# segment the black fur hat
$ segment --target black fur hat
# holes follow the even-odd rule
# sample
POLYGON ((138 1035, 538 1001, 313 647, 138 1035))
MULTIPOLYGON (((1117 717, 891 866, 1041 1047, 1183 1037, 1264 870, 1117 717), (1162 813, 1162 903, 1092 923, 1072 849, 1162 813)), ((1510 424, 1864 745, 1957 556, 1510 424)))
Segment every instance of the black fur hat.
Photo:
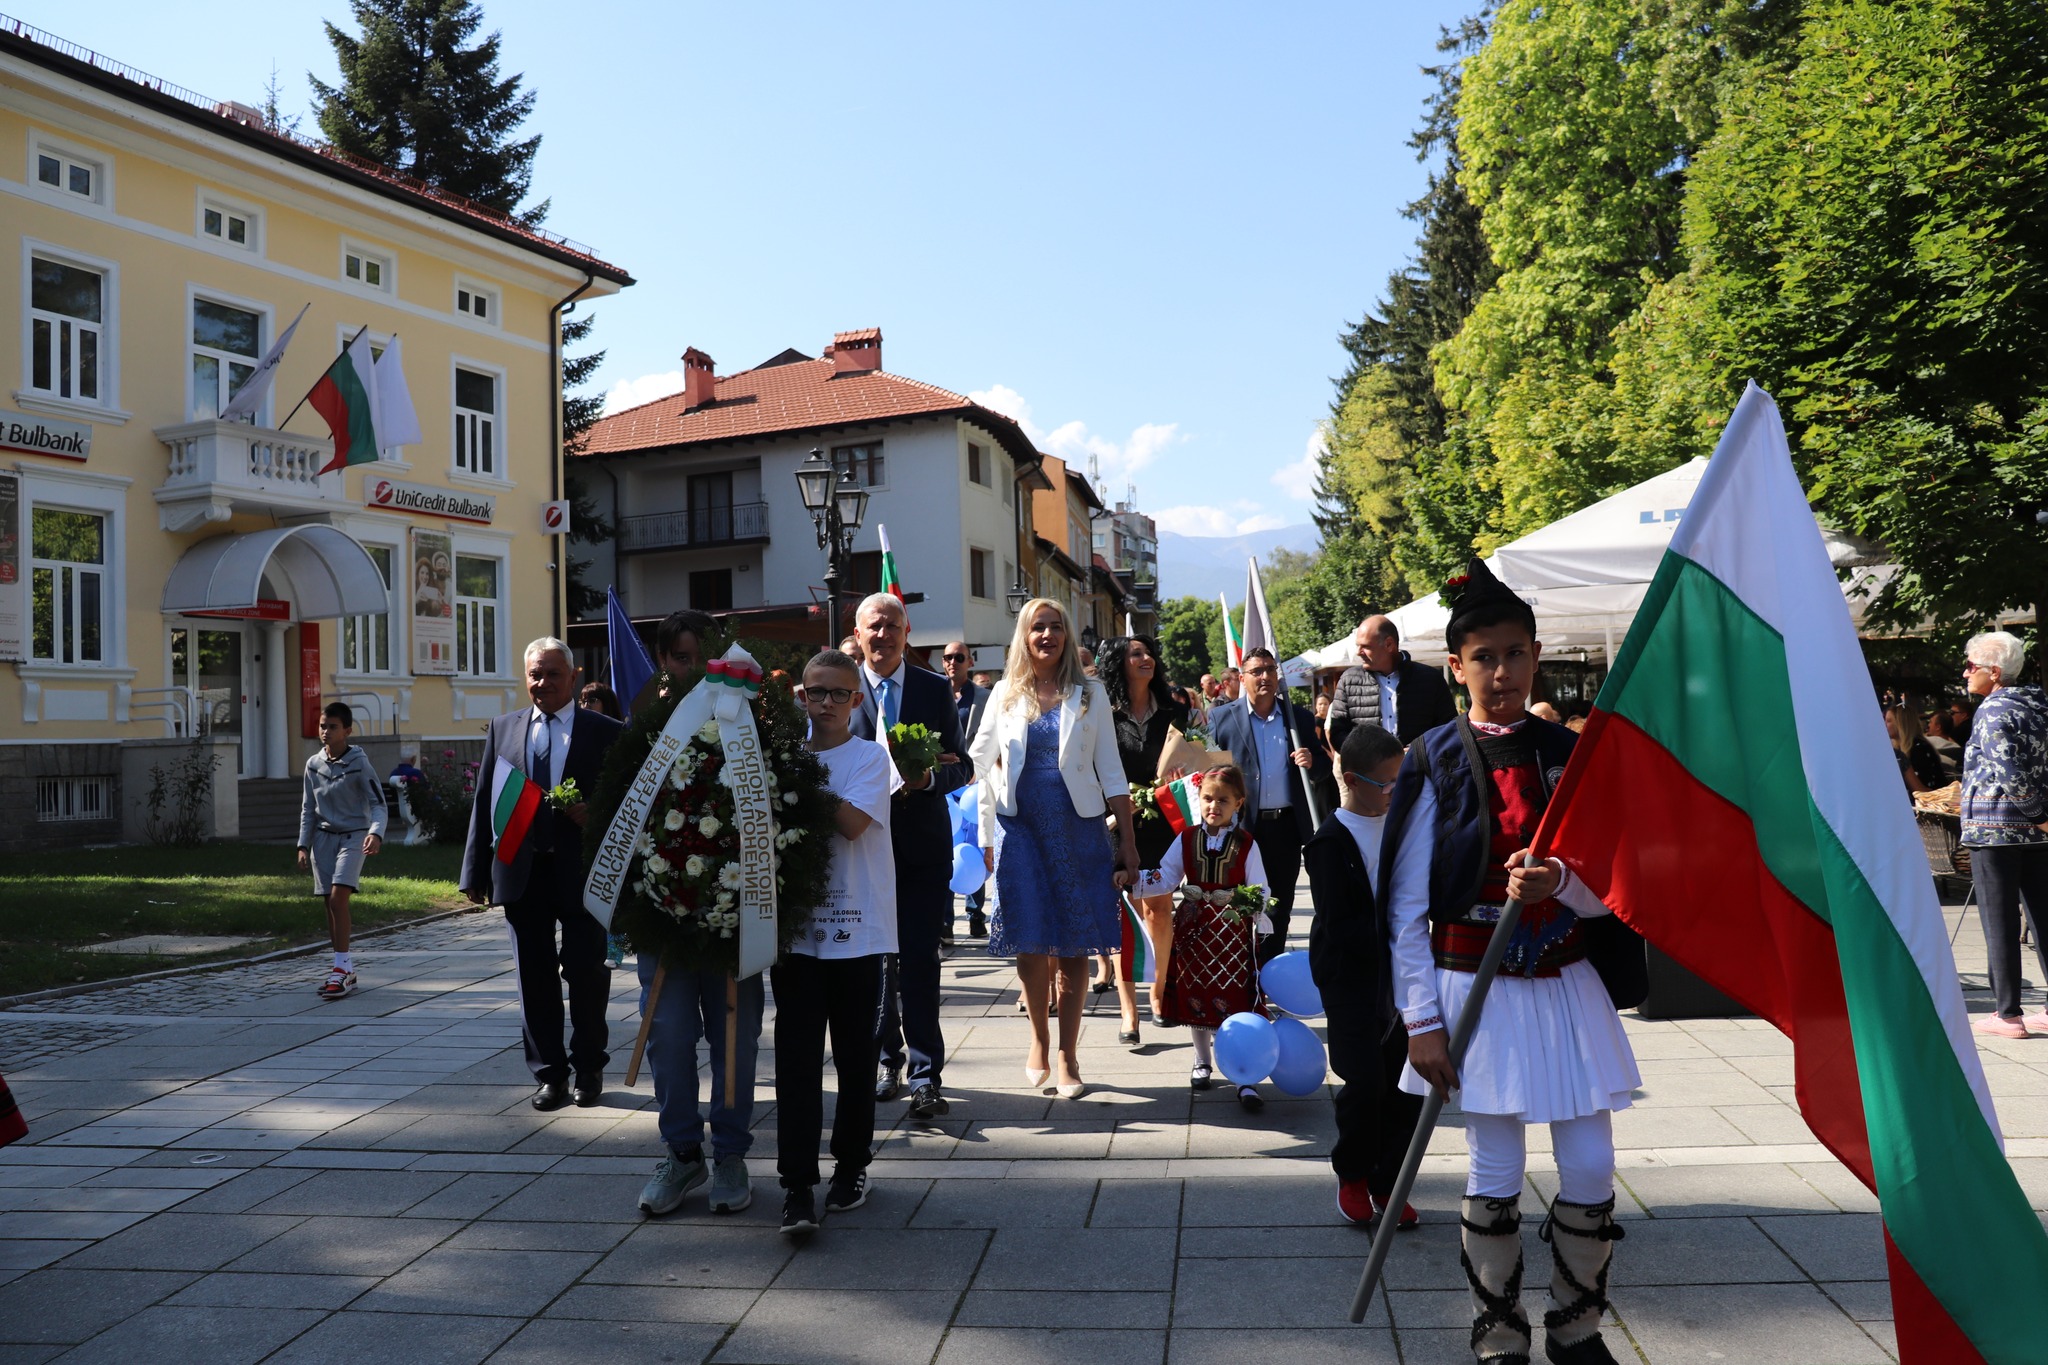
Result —
POLYGON ((1441 600, 1452 612, 1446 631, 1447 646, 1453 654, 1457 652, 1465 636, 1472 630, 1511 621, 1518 621, 1526 625, 1533 639, 1535 632, 1534 612, 1529 603, 1501 582, 1478 555, 1474 555, 1465 574, 1451 579, 1443 589, 1441 600))

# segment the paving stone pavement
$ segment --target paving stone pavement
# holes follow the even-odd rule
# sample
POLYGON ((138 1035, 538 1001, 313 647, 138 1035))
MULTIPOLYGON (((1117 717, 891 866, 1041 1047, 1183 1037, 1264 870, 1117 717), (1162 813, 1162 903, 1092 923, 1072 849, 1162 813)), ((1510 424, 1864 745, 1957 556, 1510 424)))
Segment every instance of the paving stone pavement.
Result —
MULTIPOLYGON (((317 1000, 318 959, 300 958, 127 986, 0 1011, 0 1064, 31 1122, 30 1140, 0 1150, 0 1360, 579 1362, 927 1362, 956 1365, 1079 1360, 1179 1365, 1246 1361, 1469 1361, 1455 1219, 1464 1148, 1455 1110, 1437 1134, 1416 1196, 1424 1226, 1401 1238, 1366 1324, 1344 1321, 1368 1235, 1338 1220, 1326 1155, 1335 1130, 1326 1094, 1243 1115, 1227 1092, 1189 1093, 1187 1033, 1148 1028, 1136 1052, 1118 1047, 1114 996, 1093 997, 1082 1046, 1089 1095, 1069 1102, 1021 1085, 1024 1033, 1012 967, 965 940, 944 967, 950 1115, 917 1125, 898 1102, 882 1108, 870 1201, 795 1248, 775 1233, 773 1052, 764 1033, 751 1209, 714 1218, 697 1195, 668 1219, 641 1219, 634 1201, 659 1152, 648 1084, 622 1086, 637 994, 630 972, 614 974, 614 1067, 600 1108, 533 1113, 502 917, 480 911, 367 942, 358 956, 365 989, 341 1003, 317 1000)), ((1634 1107, 1617 1117, 1621 1214, 1631 1230, 1616 1259, 1609 1338, 1646 1364, 1852 1365, 1896 1358, 1874 1200, 1814 1141, 1792 1106, 1790 1046, 1757 1020, 1651 1021, 1625 1015, 1645 1080, 1634 1107)), ((1980 1042, 2016 1172, 2037 1209, 2048 1209, 2048 1041, 1980 1042)), ((1972 916, 1956 946, 1973 1009, 1983 1010, 1983 947, 1972 916)), ((1544 1130, 1531 1133, 1531 1195, 1555 1192, 1544 1130)), ((1548 1261, 1531 1237, 1528 1306, 1539 1315, 1548 1261)))

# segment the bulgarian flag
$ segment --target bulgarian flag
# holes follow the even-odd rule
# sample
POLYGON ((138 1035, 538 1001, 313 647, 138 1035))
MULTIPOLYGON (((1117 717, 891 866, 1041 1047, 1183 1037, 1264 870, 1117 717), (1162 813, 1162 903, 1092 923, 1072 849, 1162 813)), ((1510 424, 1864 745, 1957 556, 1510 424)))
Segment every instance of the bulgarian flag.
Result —
POLYGON ((1242 668, 1244 648, 1241 634, 1233 622, 1226 595, 1219 593, 1219 602, 1222 614, 1222 626, 1226 641, 1226 651, 1228 658, 1228 666, 1242 668))
POLYGON ((904 595, 885 524, 877 523, 881 553, 880 578, 880 590, 892 594, 901 602, 904 595))
POLYGON ((327 422, 335 447, 334 457, 319 471, 323 474, 345 466, 378 461, 380 444, 377 427, 373 354, 366 329, 359 331, 308 394, 306 400, 327 422))
POLYGON ((1794 1042, 1796 1098, 1808 1127, 1880 1200, 1900 1356, 1905 1365, 2014 1365, 2041 1357, 2038 1299, 2048 1282, 2048 1238, 2008 1164, 1930 876, 1840 587, 1795 472, 1776 404, 1752 383, 1742 397, 1606 681, 1537 836, 1536 850, 1557 855, 1619 915, 1669 955, 1776 1026, 1794 1042))
POLYGON ((1155 789, 1154 797, 1162 816, 1176 835, 1196 826, 1201 822, 1195 806, 1200 774, 1196 773, 1173 781, 1155 789))
POLYGON ((542 803, 542 789, 504 757, 496 759, 491 788, 491 814, 497 861, 509 865, 514 859, 542 803))
POLYGON ((1143 920, 1129 896, 1120 896, 1122 926, 1120 953, 1120 966, 1123 979, 1138 984, 1151 984, 1157 981, 1157 968, 1154 945, 1143 920))

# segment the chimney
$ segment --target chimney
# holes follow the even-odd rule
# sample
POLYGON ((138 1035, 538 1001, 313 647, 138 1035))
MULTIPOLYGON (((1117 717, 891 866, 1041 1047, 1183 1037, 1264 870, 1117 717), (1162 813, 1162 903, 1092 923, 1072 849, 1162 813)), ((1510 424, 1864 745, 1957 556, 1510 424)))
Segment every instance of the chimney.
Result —
POLYGON ((879 327, 836 333, 828 351, 834 363, 833 376, 880 371, 882 367, 882 335, 879 327))
POLYGON ((693 346, 682 355, 685 371, 685 388, 686 410, 710 404, 715 399, 715 360, 693 346))

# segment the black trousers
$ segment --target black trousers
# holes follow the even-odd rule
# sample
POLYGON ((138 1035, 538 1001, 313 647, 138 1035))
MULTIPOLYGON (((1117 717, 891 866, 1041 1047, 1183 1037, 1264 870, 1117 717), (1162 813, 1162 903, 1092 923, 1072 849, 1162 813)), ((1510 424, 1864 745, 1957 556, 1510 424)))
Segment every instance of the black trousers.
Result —
POLYGON ((1405 1030, 1396 1028, 1386 1039, 1376 1042, 1361 1030, 1340 1028, 1333 1020, 1327 1033, 1332 1068, 1343 1081, 1333 1100, 1339 1135, 1331 1151, 1331 1164, 1340 1181, 1366 1180, 1370 1189, 1385 1194, 1393 1187, 1421 1111, 1422 1097, 1401 1092, 1397 1084, 1408 1055, 1405 1030))
POLYGON ((777 1170, 784 1189, 811 1188, 820 1180, 819 1145, 823 1122, 823 1068, 828 1032, 837 1080, 831 1150, 837 1167, 850 1172, 865 1169, 872 1159, 876 1104, 874 1082, 876 1061, 874 1022, 881 992, 884 954, 829 960, 787 952, 773 968, 777 1170))
POLYGON ((952 920, 953 894, 945 879, 926 872, 905 873, 900 866, 897 898, 899 953, 887 957, 875 1021, 877 1059, 903 1068, 905 1080, 912 1089, 927 1083, 941 1086, 945 1047, 940 1020, 940 928, 952 920))
POLYGON ((2043 975, 2043 985, 2048 987, 2048 944, 2042 940, 2040 916, 2048 909, 2048 845, 1981 847, 1971 850, 1971 870, 1978 894, 1981 924, 1985 938, 1996 1014, 2006 1018, 2018 1018, 2022 1012, 2020 992, 2022 979, 2020 951, 2022 900, 2043 975))
POLYGON ((553 855, 535 856, 524 896, 504 908, 515 954, 526 1060, 537 1082, 567 1082, 571 1074, 601 1076, 607 1063, 608 1030, 606 1016, 610 985, 605 931, 570 889, 564 889, 553 855), (567 983, 570 1039, 564 1048, 562 984, 567 983))
POLYGON ((1261 940, 1257 955, 1260 966, 1285 950, 1297 882, 1301 870, 1303 842, 1291 807, 1260 815, 1254 827, 1254 840, 1265 869, 1270 903, 1266 910, 1273 925, 1273 933, 1261 940))

